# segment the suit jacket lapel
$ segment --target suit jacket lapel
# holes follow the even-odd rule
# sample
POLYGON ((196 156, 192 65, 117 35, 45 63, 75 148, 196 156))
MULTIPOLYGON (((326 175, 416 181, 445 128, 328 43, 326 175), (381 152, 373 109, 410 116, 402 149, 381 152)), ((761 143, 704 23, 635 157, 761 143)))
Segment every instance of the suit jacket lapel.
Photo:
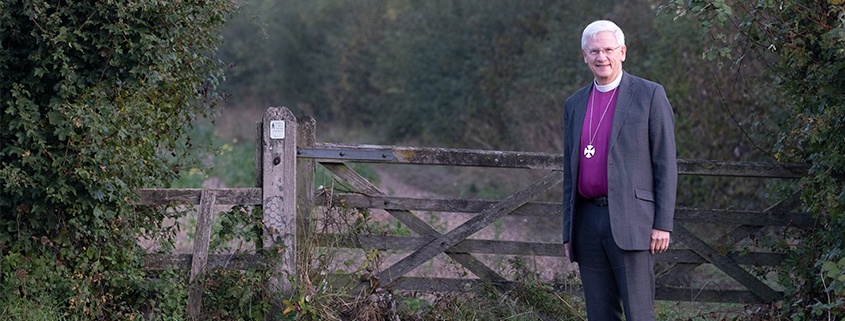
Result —
POLYGON ((631 104, 633 100, 634 89, 632 87, 633 82, 630 75, 623 71, 623 75, 618 90, 618 94, 617 101, 614 112, 612 129, 611 130, 608 149, 609 152, 613 147, 624 123, 631 104))

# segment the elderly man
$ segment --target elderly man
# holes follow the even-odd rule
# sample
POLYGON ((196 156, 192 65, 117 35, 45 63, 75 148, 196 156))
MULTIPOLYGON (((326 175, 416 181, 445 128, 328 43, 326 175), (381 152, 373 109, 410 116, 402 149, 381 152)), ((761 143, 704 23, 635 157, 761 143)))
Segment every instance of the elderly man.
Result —
POLYGON ((581 44, 584 61, 595 77, 594 82, 574 93, 564 102, 564 150, 563 241, 569 258, 578 264, 584 290, 588 319, 601 321, 621 320, 623 311, 628 321, 654 320, 654 255, 668 249, 673 222, 677 183, 677 167, 673 112, 662 85, 629 74, 621 68, 627 52, 623 31, 613 22, 602 20, 589 24, 583 32, 581 44))

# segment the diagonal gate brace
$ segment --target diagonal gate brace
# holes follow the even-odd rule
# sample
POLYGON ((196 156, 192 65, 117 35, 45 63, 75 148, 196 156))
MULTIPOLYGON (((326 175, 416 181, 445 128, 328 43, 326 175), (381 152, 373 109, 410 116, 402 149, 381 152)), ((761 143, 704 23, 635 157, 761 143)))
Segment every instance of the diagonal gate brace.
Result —
MULTIPOLYGON (((348 183, 356 190, 367 195, 376 196, 386 195, 367 180, 356 173, 343 163, 326 163, 322 165, 328 169, 339 178, 348 183)), ((466 253, 452 253, 446 252, 448 256, 466 268, 481 279, 487 280, 494 284, 504 284, 507 280, 485 265, 470 254, 466 253)), ((441 234, 436 230, 409 211, 395 210, 387 210, 388 213, 417 233, 423 236, 440 236, 441 234)))
POLYGON ((524 189, 513 194, 494 206, 484 211, 447 233, 440 236, 436 239, 401 260, 387 269, 378 274, 381 284, 390 284, 408 272, 439 254, 444 252, 456 244, 528 202, 538 195, 548 190, 561 182, 563 178, 561 171, 552 171, 540 180, 524 189))
POLYGON ((703 258, 733 278, 757 296, 764 302, 773 302, 781 299, 781 295, 745 270, 733 260, 720 254, 719 252, 705 242, 699 239, 691 232, 683 226, 676 226, 674 234, 686 245, 703 258))
MULTIPOLYGON (((751 226, 743 225, 722 236, 713 243, 718 244, 732 245, 762 229, 762 226, 751 226)), ((700 265, 695 263, 684 263, 675 265, 657 279, 657 284, 666 284, 687 274, 700 265)), ((787 213, 801 204, 800 197, 800 191, 796 191, 787 198, 768 208, 763 212, 774 213, 787 213)), ((712 247, 700 242, 695 242, 694 247, 698 248, 697 254, 706 259, 705 254, 713 254, 712 247)), ((759 289, 761 285, 747 278, 747 275, 735 269, 731 269, 735 275, 745 280, 742 285, 749 284, 759 289)), ((762 300, 771 299, 778 294, 774 294, 770 291, 763 290, 763 292, 755 291, 755 295, 762 300)), ((689 235, 682 235, 698 240, 688 229, 689 235)), ((721 263, 730 265, 732 261, 722 261, 721 263)))

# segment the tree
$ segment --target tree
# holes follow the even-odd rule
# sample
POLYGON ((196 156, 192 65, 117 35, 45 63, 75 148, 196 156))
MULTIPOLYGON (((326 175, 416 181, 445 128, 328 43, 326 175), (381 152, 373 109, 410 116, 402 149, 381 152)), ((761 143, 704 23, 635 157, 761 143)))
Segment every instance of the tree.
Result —
POLYGON ((820 314, 828 317, 845 315, 845 260, 841 251, 845 241, 842 229, 845 224, 845 124, 845 40, 845 1, 834 0, 751 1, 696 0, 692 1, 671 1, 671 7, 680 15, 691 13, 699 19, 702 32, 711 39, 711 47, 704 53, 706 57, 719 60, 721 64, 738 69, 746 59, 758 59, 765 62, 768 68, 762 71, 773 76, 773 81, 757 84, 771 89, 770 97, 783 98, 777 101, 787 107, 771 114, 769 123, 778 129, 777 142, 772 151, 778 161, 811 164, 809 174, 799 182, 802 200, 819 221, 819 227, 803 237, 802 242, 790 251, 791 257, 783 267, 784 271, 781 280, 786 286, 787 302, 782 310, 793 320, 813 319, 820 314))
POLYGON ((217 83, 223 78, 220 65, 213 55, 220 40, 218 36, 228 15, 236 8, 228 1, 170 2, 148 1, 119 2, 103 1, 4 1, 0 2, 0 101, 3 110, 0 122, 0 182, 0 256, 4 257, 0 265, 0 300, 14 307, 15 303, 41 299, 64 308, 73 319, 123 319, 143 308, 158 309, 150 298, 157 291, 179 291, 179 287, 153 286, 144 280, 137 237, 155 234, 163 216, 162 212, 136 212, 130 205, 135 188, 165 186, 176 177, 191 139, 185 136, 193 119, 213 113, 217 83))

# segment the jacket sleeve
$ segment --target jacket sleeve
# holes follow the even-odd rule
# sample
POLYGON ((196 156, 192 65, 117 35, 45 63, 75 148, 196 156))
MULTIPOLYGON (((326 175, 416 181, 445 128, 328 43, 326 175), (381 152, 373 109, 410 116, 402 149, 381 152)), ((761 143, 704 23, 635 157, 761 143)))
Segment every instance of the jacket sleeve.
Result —
POLYGON ((562 204, 563 230, 562 232, 564 244, 571 241, 573 209, 574 200, 573 199, 575 184, 571 168, 572 166, 572 161, 571 157, 575 143, 573 137, 574 127, 574 111, 573 100, 571 97, 564 102, 563 119, 563 132, 564 138, 563 161, 563 191, 562 204))
POLYGON ((676 147, 674 129, 674 114, 663 87, 658 85, 654 88, 649 118, 649 126, 650 148, 654 178, 655 204, 655 211, 653 228, 671 232, 673 228, 674 209, 676 204, 678 175, 676 147))

